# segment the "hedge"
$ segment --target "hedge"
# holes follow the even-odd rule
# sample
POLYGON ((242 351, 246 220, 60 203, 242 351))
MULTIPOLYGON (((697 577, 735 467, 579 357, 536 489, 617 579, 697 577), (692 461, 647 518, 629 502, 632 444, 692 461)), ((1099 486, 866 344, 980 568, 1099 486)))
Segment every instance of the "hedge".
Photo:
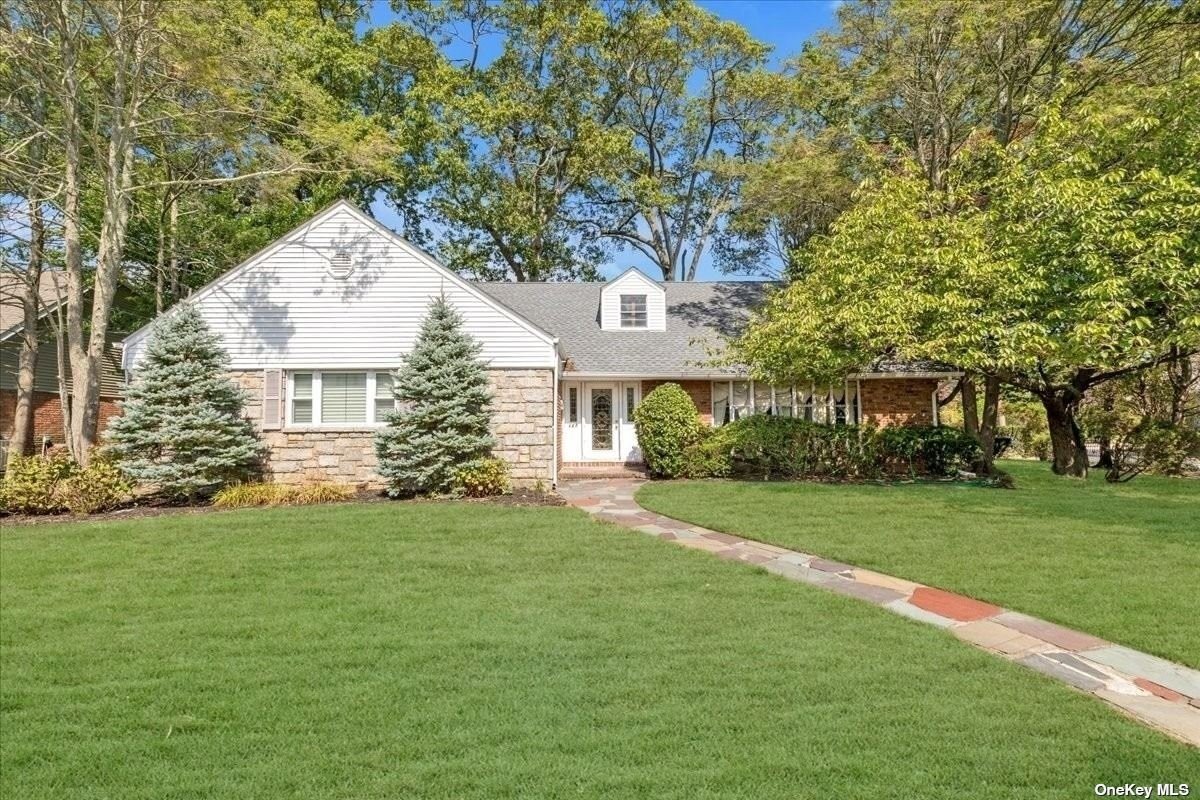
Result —
POLYGON ((894 427, 879 429, 868 426, 830 426, 797 419, 755 415, 703 433, 698 440, 684 448, 679 475, 687 477, 736 477, 756 479, 866 479, 900 475, 940 477, 954 476, 961 469, 968 469, 979 456, 978 441, 957 429, 937 427, 894 427))

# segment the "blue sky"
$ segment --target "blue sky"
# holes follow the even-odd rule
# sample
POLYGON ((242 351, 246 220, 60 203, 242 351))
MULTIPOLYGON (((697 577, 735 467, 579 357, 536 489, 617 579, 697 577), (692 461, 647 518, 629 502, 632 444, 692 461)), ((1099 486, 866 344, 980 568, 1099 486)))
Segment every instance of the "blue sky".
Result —
MULTIPOLYGON (((699 0, 699 4, 719 16, 740 23, 757 39, 772 46, 772 65, 777 67, 799 51, 804 42, 820 30, 835 25, 838 0, 699 0)), ((657 279, 661 274, 643 255, 631 250, 616 252, 611 262, 602 270, 606 277, 614 277, 630 266, 636 266, 657 279)), ((384 202, 376 202, 371 208, 379 220, 393 228, 398 228, 397 216, 384 202)), ((725 278, 706 256, 697 275, 702 280, 725 278)), ((386 22, 392 15, 385 2, 378 2, 373 19, 376 23, 386 22)))

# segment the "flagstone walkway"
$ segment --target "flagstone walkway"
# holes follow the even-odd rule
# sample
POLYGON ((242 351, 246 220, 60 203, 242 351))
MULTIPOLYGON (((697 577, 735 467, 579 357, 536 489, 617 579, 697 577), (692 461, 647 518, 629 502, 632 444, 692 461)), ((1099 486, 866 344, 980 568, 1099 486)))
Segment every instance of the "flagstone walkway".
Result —
POLYGON ((869 602, 906 617, 940 627, 974 646, 1042 673, 1098 697, 1145 724, 1200 748, 1200 671, 988 603, 921 584, 807 554, 699 527, 643 509, 634 500, 635 491, 646 481, 622 479, 572 481, 559 486, 559 492, 571 504, 599 518, 684 546, 709 552, 721 558, 755 564, 775 574, 869 602))

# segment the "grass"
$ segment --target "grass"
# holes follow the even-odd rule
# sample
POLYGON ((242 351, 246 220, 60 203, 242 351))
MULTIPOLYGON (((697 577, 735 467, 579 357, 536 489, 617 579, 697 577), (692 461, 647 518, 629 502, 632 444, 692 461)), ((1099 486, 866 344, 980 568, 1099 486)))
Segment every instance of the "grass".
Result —
POLYGON ((646 485, 638 495, 639 502, 661 513, 713 528, 816 554, 987 600, 1195 667, 1200 663, 1200 482, 1144 476, 1128 484, 1111 485, 1096 476, 1085 482, 1053 476, 1045 464, 1010 461, 1001 465, 1016 477, 1017 490, 1007 491, 960 484, 834 485, 787 483, 685 482, 646 485))
POLYGON ((9 529, 0 539, 0 794, 15 798, 492 798, 521 797, 792 798, 796 797, 1079 798, 1097 783, 1142 783, 1199 774, 1200 755, 1047 678, 974 650, 945 633, 851 600, 596 522, 573 509, 376 503, 244 511, 9 529))

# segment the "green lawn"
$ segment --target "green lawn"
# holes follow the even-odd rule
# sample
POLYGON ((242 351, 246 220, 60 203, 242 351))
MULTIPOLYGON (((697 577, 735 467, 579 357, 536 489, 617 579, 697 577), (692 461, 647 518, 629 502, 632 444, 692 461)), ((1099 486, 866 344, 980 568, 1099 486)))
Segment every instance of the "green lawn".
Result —
POLYGON ((1200 754, 1128 720, 1099 701, 964 645, 946 633, 852 600, 588 519, 573 509, 375 503, 9 529, 0 538, 0 795, 6 798, 493 798, 512 797, 965 798, 1089 797, 1094 784, 1182 780, 1200 774, 1200 754))
POLYGON ((1007 491, 959 484, 831 485, 792 483, 681 482, 648 484, 638 494, 639 503, 666 515, 974 596, 1200 668, 1200 482, 1142 476, 1128 484, 1108 485, 1097 475, 1085 482, 1053 476, 1045 464, 1011 461, 1001 465, 1016 477, 1017 490, 1007 491))

